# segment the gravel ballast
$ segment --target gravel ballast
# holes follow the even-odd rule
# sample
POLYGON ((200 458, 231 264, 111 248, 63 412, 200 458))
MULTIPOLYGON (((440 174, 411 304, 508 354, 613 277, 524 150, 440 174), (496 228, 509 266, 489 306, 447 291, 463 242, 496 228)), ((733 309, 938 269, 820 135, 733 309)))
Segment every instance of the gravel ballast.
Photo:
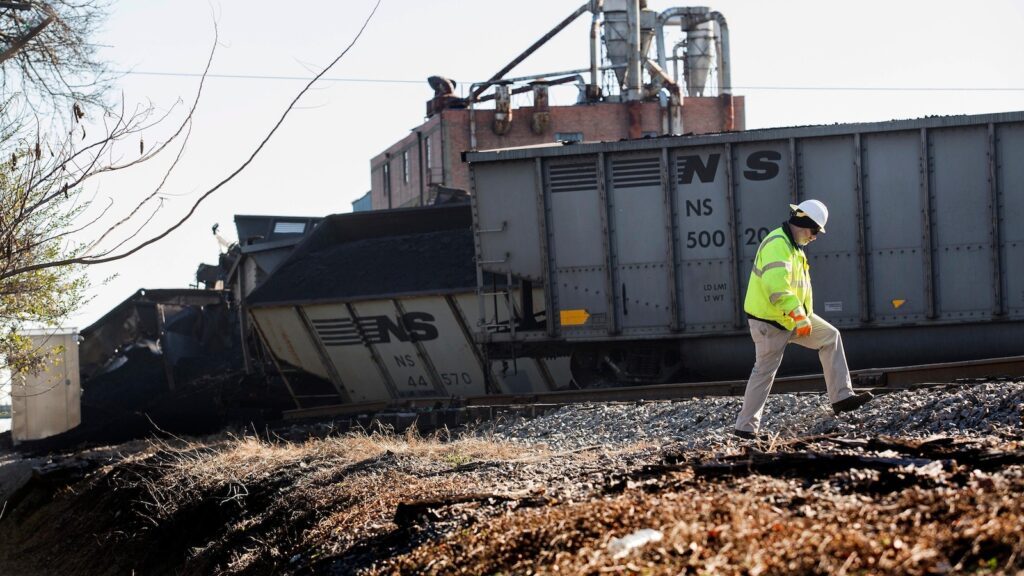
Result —
MULTIPOLYGON (((764 411, 761 432, 780 439, 821 434, 922 438, 939 434, 953 436, 996 434, 1003 429, 1021 426, 1021 406, 1024 401, 1024 381, 930 387, 880 394, 859 410, 834 416, 825 393, 780 394, 770 396, 764 411)), ((569 405, 535 418, 511 417, 498 419, 477 431, 503 439, 527 443, 544 443, 554 450, 571 450, 595 445, 624 446, 640 442, 664 443, 673 442, 689 449, 713 449, 738 440, 730 433, 743 399, 736 397, 708 397, 688 400, 606 404, 588 403, 569 405)))

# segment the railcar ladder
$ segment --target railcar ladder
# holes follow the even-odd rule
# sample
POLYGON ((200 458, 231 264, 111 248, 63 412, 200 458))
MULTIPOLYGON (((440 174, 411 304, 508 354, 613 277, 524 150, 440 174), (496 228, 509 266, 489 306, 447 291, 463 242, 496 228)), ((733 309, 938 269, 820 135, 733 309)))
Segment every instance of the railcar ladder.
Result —
POLYGON ((513 296, 513 290, 512 275, 510 271, 506 273, 506 282, 504 287, 499 287, 493 281, 490 291, 484 290, 482 281, 483 275, 478 265, 479 276, 481 280, 478 284, 478 296, 480 315, 478 326, 483 332, 490 334, 508 332, 514 341, 516 333, 517 313, 513 296), (501 305, 498 301, 503 302, 508 321, 501 321, 499 310, 501 305), (491 316, 488 315, 488 302, 489 298, 492 304, 490 308, 491 316))

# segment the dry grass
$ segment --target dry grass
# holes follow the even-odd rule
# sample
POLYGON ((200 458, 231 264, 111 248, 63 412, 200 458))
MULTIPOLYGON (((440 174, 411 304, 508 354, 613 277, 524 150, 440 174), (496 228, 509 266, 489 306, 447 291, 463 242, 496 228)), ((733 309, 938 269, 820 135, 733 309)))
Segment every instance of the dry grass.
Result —
POLYGON ((867 574, 1011 573, 1024 568, 1024 507, 1021 484, 979 475, 963 488, 911 488, 880 496, 839 492, 831 482, 804 488, 798 481, 759 477, 724 483, 696 481, 683 472, 664 485, 631 490, 624 494, 560 507, 524 511, 501 518, 475 533, 463 532, 386 563, 377 573, 472 574, 601 574, 605 573, 674 574, 867 574), (663 532, 663 539, 617 559, 606 549, 611 540, 648 527, 663 532))
POLYGON ((163 444, 147 464, 159 473, 141 475, 127 485, 145 494, 135 511, 155 530, 196 514, 196 508, 210 509, 213 502, 219 510, 199 514, 225 523, 224 531, 216 538, 191 547, 191 561, 224 573, 235 573, 343 554, 357 542, 380 537, 396 529, 391 519, 399 502, 427 497, 443 497, 476 492, 482 489, 457 473, 458 468, 482 461, 507 462, 534 461, 545 456, 545 452, 483 438, 450 439, 445 433, 432 436, 354 433, 299 443, 266 440, 254 437, 227 437, 211 443, 163 444))
POLYGON ((33 574, 285 574, 310 573, 441 574, 856 574, 1013 573, 1024 568, 1024 468, 1017 466, 990 475, 954 467, 885 487, 874 472, 851 470, 815 482, 759 476, 712 481, 697 479, 690 470, 633 475, 646 464, 661 462, 657 445, 643 444, 615 454, 596 447, 565 453, 485 438, 357 433, 305 441, 226 436, 199 441, 156 442, 135 446, 35 511, 17 511, 19 526, 0 521, 0 573, 33 574), (608 550, 611 540, 645 528, 660 530, 663 539, 618 556, 608 550), (407 524, 394 523, 398 504, 439 498, 438 506, 407 524), (476 497, 481 493, 513 496, 509 499, 476 497))

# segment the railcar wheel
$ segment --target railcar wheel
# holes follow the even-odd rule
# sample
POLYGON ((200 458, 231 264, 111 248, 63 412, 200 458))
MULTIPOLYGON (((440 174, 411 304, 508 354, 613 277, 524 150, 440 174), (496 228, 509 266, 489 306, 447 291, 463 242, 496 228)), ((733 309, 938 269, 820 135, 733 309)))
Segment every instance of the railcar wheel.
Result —
POLYGON ((578 349, 571 354, 570 371, 574 382, 578 388, 602 388, 658 384, 670 382, 681 372, 682 360, 678 349, 673 346, 652 346, 646 342, 642 344, 628 344, 612 347, 599 347, 578 349))

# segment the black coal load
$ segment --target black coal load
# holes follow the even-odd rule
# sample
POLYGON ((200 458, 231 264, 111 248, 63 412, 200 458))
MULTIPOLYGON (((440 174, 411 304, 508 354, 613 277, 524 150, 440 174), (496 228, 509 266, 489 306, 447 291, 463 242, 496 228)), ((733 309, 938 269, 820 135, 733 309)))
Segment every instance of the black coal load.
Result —
POLYGON ((244 378, 237 324, 237 313, 218 292, 169 290, 165 291, 140 291, 83 332, 80 350, 82 382, 81 424, 72 430, 49 438, 20 443, 18 449, 27 452, 44 452, 88 444, 116 443, 153 434, 202 434, 215 432, 223 427, 244 378))
POLYGON ((475 253, 471 211, 469 205, 448 205, 328 216, 318 227, 265 282, 249 295, 246 303, 253 307, 331 301, 354 301, 417 294, 439 294, 474 290, 476 285, 475 253))

